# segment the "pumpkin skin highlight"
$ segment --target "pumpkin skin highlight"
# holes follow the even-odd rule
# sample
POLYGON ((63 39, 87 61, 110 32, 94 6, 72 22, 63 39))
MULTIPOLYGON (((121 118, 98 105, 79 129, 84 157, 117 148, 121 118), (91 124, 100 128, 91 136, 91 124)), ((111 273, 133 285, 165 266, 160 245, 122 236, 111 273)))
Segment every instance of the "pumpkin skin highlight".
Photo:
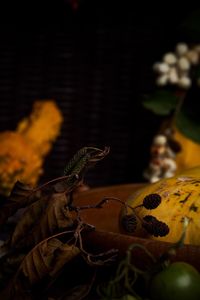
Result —
MULTIPOLYGON (((157 208, 150 210, 141 206, 135 209, 136 214, 141 218, 145 217, 147 215, 152 215, 169 226, 169 233, 163 237, 156 237, 149 235, 147 231, 142 228, 140 222, 138 222, 136 230, 132 235, 164 241, 171 242, 173 243, 178 241, 183 231, 183 221, 186 216, 189 220, 189 224, 187 228, 184 244, 200 245, 200 168, 194 168, 194 177, 192 174, 192 169, 176 176, 167 179, 163 179, 153 184, 149 184, 132 195, 126 202, 132 207, 135 207, 141 205, 145 196, 154 193, 161 195, 162 200, 160 204, 157 208)), ((129 207, 128 213, 132 212, 129 207)), ((124 210, 122 214, 124 216, 124 210)))

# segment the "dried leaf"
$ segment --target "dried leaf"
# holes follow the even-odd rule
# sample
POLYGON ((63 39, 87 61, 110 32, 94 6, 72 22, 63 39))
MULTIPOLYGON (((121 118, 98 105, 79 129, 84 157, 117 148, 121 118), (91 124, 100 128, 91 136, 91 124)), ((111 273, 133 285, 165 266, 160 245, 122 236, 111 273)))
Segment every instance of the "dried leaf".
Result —
POLYGON ((20 208, 25 207, 38 200, 44 196, 48 194, 64 192, 68 193, 75 189, 75 188, 81 180, 82 175, 87 167, 96 162, 103 159, 109 152, 109 148, 107 147, 103 150, 97 148, 91 147, 86 147, 81 149, 80 149, 70 161, 64 171, 65 176, 60 177, 50 181, 46 183, 40 187, 33 189, 26 185, 18 181, 15 185, 13 189, 9 198, 1 208, 0 213, 0 225, 4 224, 10 216, 11 216, 20 208))
POLYGON ((9 243, 11 247, 14 247, 22 238, 28 234, 33 227, 35 223, 39 220, 41 216, 48 204, 49 198, 47 197, 43 198, 42 198, 36 202, 30 205, 21 217, 21 218, 17 224, 13 233, 11 237, 10 243, 9 243))
POLYGON ((7 288, 0 294, 0 299, 10 299, 12 298, 17 299, 18 295, 20 295, 21 291, 24 287, 25 282, 27 288, 28 286, 30 291, 33 285, 39 282, 43 279, 50 274, 53 276, 68 262, 78 255, 80 251, 77 247, 64 244, 57 238, 51 238, 43 241, 36 245, 26 256, 22 262, 17 272, 7 288))
MULTIPOLYGON (((23 289, 23 288, 19 288, 21 289, 19 290, 15 293, 14 299, 17 300, 34 300, 34 299, 31 293, 29 293, 31 292, 23 289)), ((13 299, 13 297, 11 294, 8 299, 7 296, 9 295, 6 295, 6 298, 1 298, 4 299, 8 300, 13 299)))
POLYGON ((19 209, 27 206, 39 200, 44 197, 60 192, 64 193, 69 193, 77 186, 79 181, 78 176, 63 176, 50 181, 35 189, 33 189, 26 185, 18 181, 15 185, 9 197, 2 206, 0 212, 0 225, 4 224, 10 216, 11 216, 19 209), (70 184, 68 184, 68 179, 71 178, 70 184), (60 190, 60 186, 62 187, 60 190))
POLYGON ((11 238, 10 243, 11 247, 19 248, 24 247, 30 247, 35 245, 39 242, 47 238, 64 229, 71 227, 73 224, 73 220, 70 212, 67 206, 67 196, 64 194, 54 194, 48 199, 42 199, 32 204, 27 210, 24 214, 19 222, 16 227, 11 238))
POLYGON ((27 199, 32 193, 33 189, 29 186, 17 181, 14 186, 9 197, 1 208, 0 213, 0 225, 4 224, 8 218, 9 217, 19 209, 17 208, 23 207, 24 199, 27 199))
POLYGON ((52 277, 56 275, 63 267, 65 264, 71 260, 80 253, 80 249, 74 246, 75 245, 62 244, 57 250, 55 254, 55 258, 53 262, 54 265, 52 270, 50 273, 50 274, 52 277))
POLYGON ((9 199, 15 202, 21 202, 21 198, 22 199, 25 197, 29 196, 30 194, 33 190, 33 188, 28 185, 26 185, 19 181, 17 181, 14 186, 9 197, 9 199))
POLYGON ((35 284, 36 283, 45 277, 51 271, 52 267, 52 261, 54 257, 54 252, 62 245, 61 241, 55 238, 51 238, 53 239, 46 240, 43 242, 39 244, 30 251, 23 261, 21 265, 19 270, 22 272, 29 281, 31 285, 35 284))
POLYGON ((79 300, 83 299, 89 294, 91 287, 90 285, 84 284, 82 285, 80 285, 76 286, 68 291, 65 295, 58 299, 61 300, 79 300))
MULTIPOLYGON (((98 270, 94 269, 93 268, 93 273, 91 278, 90 278, 88 282, 80 284, 69 289, 65 292, 62 291, 62 296, 57 299, 58 300, 78 300, 85 299, 86 296, 89 295, 90 292, 92 288, 96 278, 97 273, 96 271, 98 270)), ((85 282, 85 277, 84 280, 85 282)))
POLYGON ((11 299, 20 300, 34 300, 33 296, 29 287, 28 288, 27 280, 23 275, 23 280, 18 278, 18 280, 17 284, 15 283, 13 279, 7 286, 6 284, 5 288, 1 291, 0 295, 0 299, 13 300, 11 299))

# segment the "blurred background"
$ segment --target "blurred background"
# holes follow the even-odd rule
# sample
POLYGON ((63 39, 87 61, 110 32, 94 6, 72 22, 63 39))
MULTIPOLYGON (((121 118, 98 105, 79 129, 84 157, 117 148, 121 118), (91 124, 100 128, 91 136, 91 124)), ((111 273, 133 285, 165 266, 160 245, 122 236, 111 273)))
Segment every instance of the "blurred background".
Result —
POLYGON ((40 181, 43 182, 61 175, 67 162, 77 150, 84 146, 95 146, 101 148, 105 146, 110 146, 110 154, 93 169, 87 173, 87 183, 91 186, 96 186, 145 181, 142 174, 149 161, 149 149, 151 142, 161 123, 162 118, 143 108, 141 100, 144 95, 150 93, 154 88, 155 77, 152 71, 152 64, 161 58, 164 53, 172 50, 177 42, 189 42, 196 38, 184 30, 182 25, 184 21, 196 8, 187 5, 177 8, 161 4, 156 7, 136 7, 132 1, 76 0, 61 0, 45 3, 29 2, 20 7, 18 2, 14 8, 10 3, 5 9, 6 18, 1 22, 0 37, 0 131, 15 130, 17 124, 25 116, 29 115, 35 100, 53 99, 60 109, 64 117, 61 132, 45 160, 44 171, 40 181))

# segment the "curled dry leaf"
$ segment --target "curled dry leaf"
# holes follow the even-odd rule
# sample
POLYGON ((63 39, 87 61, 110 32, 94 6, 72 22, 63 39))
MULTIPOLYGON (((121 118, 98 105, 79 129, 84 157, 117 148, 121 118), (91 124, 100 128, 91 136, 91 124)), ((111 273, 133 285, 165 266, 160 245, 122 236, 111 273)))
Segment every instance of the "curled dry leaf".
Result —
POLYGON ((49 274, 53 277, 61 270, 66 263, 70 261, 76 256, 80 253, 80 249, 77 247, 73 245, 66 244, 62 244, 57 250, 54 256, 53 265, 53 267, 49 274))
POLYGON ((33 229, 35 223, 39 220, 41 216, 48 204, 49 199, 45 197, 30 205, 27 209, 23 214, 21 218, 17 224, 11 237, 9 244, 11 247, 15 247, 18 243, 22 239, 33 229))
MULTIPOLYGON (((31 292, 34 284, 41 284, 41 280, 48 279, 52 283, 64 266, 81 252, 84 258, 92 265, 101 265, 112 260, 116 253, 107 251, 99 255, 93 255, 85 251, 81 246, 81 236, 77 235, 78 230, 68 231, 72 233, 73 241, 77 242, 79 236, 79 249, 75 245, 65 244, 55 237, 64 236, 67 232, 65 230, 72 226, 82 225, 79 212, 72 204, 73 198, 70 196, 81 181, 86 169, 93 164, 102 159, 109 153, 109 147, 102 150, 90 147, 85 147, 78 152, 70 162, 65 170, 65 175, 50 181, 37 188, 33 189, 30 187, 19 182, 16 183, 9 197, 2 206, 0 212, 0 225, 5 224, 10 216, 11 217, 21 208, 26 208, 15 227, 8 242, 3 245, 7 251, 1 261, 5 260, 8 267, 14 267, 14 275, 12 272, 12 279, 0 295, 0 299, 32 299, 31 292), (71 210, 75 211, 75 219, 72 215, 71 210), (17 261, 15 255, 19 255, 17 261)), ((81 232, 81 228, 77 227, 81 232)))
POLYGON ((55 251, 62 245, 61 241, 55 238, 51 238, 53 239, 47 240, 39 244, 31 251, 29 253, 25 258, 22 263, 19 269, 18 273, 21 272, 23 273, 30 283, 32 285, 36 283, 40 280, 44 278, 49 273, 52 268, 52 263, 55 251))
POLYGON ((68 291, 65 295, 59 298, 58 300, 79 300, 83 299, 89 294, 91 287, 90 285, 84 284, 82 285, 80 285, 76 286, 68 291))
POLYGON ((84 147, 77 152, 67 165, 64 172, 65 176, 60 177, 50 181, 35 189, 18 181, 14 186, 12 190, 10 195, 1 208, 0 213, 0 225, 3 225, 7 220, 12 215, 19 209, 27 206, 38 200, 44 196, 48 194, 58 193, 62 192, 69 193, 75 189, 80 181, 84 173, 89 166, 103 159, 109 152, 109 148, 107 147, 103 150, 97 148, 91 147, 84 147))
POLYGON ((12 216, 19 208, 24 206, 26 200, 32 193, 33 189, 29 186, 17 181, 14 186, 9 197, 5 202, 5 204, 1 207, 0 214, 0 225, 4 224, 10 216, 12 216))
POLYGON ((66 264, 74 258, 80 253, 80 250, 75 246, 70 245, 62 243, 59 239, 55 238, 49 238, 36 245, 26 256, 22 262, 17 272, 12 280, 6 289, 0 294, 0 299, 12 299, 10 298, 18 299, 18 293, 21 293, 22 288, 21 283, 25 280, 30 291, 32 286, 39 282, 47 276, 51 275, 52 277, 56 275, 60 270, 66 264), (1 298, 2 296, 5 298, 1 298))
POLYGON ((42 198, 46 198, 51 195, 62 192, 63 193, 69 193, 74 190, 80 181, 78 175, 70 175, 68 176, 63 176, 50 181, 37 188, 34 189, 18 181, 13 188, 10 195, 1 208, 0 213, 0 225, 2 225, 6 222, 8 218, 14 214, 18 209, 28 206, 42 198))
POLYGON ((64 194, 54 194, 47 199, 43 198, 36 202, 31 205, 25 212, 23 216, 16 226, 11 238, 10 242, 10 246, 17 248, 26 247, 30 247, 35 245, 39 242, 56 233, 72 226, 73 222, 72 216, 67 206, 67 196, 64 194))

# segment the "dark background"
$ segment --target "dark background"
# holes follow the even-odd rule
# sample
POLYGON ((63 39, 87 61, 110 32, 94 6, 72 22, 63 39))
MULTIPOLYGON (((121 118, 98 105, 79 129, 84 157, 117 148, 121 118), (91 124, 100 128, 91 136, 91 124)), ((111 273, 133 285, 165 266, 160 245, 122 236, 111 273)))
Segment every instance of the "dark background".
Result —
POLYGON ((14 130, 18 121, 30 113, 33 102, 37 99, 55 99, 62 111, 65 119, 61 133, 45 163, 45 173, 41 181, 60 176, 67 162, 78 149, 84 146, 111 147, 111 151, 108 157, 88 173, 87 180, 90 185, 94 186, 143 181, 142 172, 148 163, 150 143, 162 120, 143 108, 141 103, 142 95, 150 93, 155 87, 152 64, 159 59, 168 51, 173 51, 176 43, 191 39, 181 30, 181 25, 184 20, 195 8, 181 7, 176 8, 163 3, 154 7, 141 2, 141 7, 136 7, 133 1, 111 1, 85 0, 79 1, 79 9, 74 12, 69 1, 63 1, 41 2, 27 1, 26 3, 8 4, 1 12, 3 16, 0 32, 0 131, 7 130, 14 130))

